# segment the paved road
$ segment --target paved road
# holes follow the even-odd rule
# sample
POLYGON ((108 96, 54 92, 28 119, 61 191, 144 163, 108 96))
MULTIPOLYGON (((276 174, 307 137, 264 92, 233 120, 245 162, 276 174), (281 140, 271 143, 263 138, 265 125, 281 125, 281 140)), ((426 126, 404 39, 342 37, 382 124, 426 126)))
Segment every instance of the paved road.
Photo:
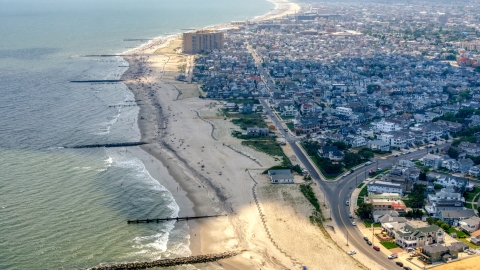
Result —
MULTIPOLYGON (((359 183, 365 180, 368 175, 368 171, 379 167, 383 169, 391 166, 395 162, 402 159, 417 159, 426 155, 430 150, 446 146, 441 145, 428 149, 423 149, 407 154, 385 159, 374 159, 372 165, 356 168, 355 172, 344 177, 335 182, 322 181, 320 177, 307 158, 295 143, 296 139, 288 135, 287 139, 295 153, 300 160, 310 172, 312 177, 320 186, 330 204, 332 217, 337 226, 336 230, 342 232, 346 237, 348 233, 349 244, 352 245, 357 252, 361 252, 373 259, 379 264, 387 269, 391 269, 396 266, 394 261, 387 259, 384 253, 376 251, 363 240, 364 235, 351 223, 353 221, 349 217, 350 211, 350 207, 346 205, 346 201, 349 200, 352 193, 359 183)), ((373 243, 379 245, 372 240, 372 236, 368 236, 373 243)))

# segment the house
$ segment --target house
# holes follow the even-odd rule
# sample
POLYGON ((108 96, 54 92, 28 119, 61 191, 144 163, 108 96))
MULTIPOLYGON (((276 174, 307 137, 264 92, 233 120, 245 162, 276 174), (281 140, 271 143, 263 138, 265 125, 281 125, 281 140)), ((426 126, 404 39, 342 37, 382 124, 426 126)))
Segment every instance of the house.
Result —
POLYGON ((368 148, 374 151, 387 152, 390 150, 390 144, 380 140, 371 140, 367 142, 367 148, 368 148))
POLYGON ((435 169, 439 169, 442 163, 442 159, 440 156, 432 154, 427 154, 426 156, 422 158, 422 163, 424 166, 428 166, 433 168, 435 169))
POLYGON ((480 217, 474 216, 471 217, 463 220, 459 222, 459 225, 461 229, 469 233, 472 233, 476 231, 480 230, 480 217))
POLYGON ((328 158, 332 161, 341 161, 343 158, 343 153, 339 150, 337 146, 324 146, 320 148, 317 153, 319 156, 324 158, 328 158))
POLYGON ((475 156, 480 156, 480 147, 476 144, 475 144, 468 142, 461 142, 458 146, 458 148, 466 152, 466 154, 472 156, 477 157, 475 156))
POLYGON ((449 186, 453 186, 456 191, 456 192, 461 193, 473 190, 473 184, 469 183, 469 181, 467 178, 459 177, 447 174, 437 173, 430 173, 427 175, 427 179, 431 181, 435 181, 436 183, 441 185, 445 187, 449 186))
POLYGON ((480 166, 478 165, 474 166, 473 166, 469 169, 468 174, 474 176, 474 177, 478 177, 480 174, 480 166))
POLYGON ((475 216, 475 211, 472 209, 466 209, 462 210, 446 210, 440 211, 440 215, 439 218, 444 222, 450 225, 451 226, 459 226, 459 222, 461 221, 475 216))
POLYGON ((364 137, 351 134, 346 136, 345 142, 351 146, 353 148, 361 147, 366 145, 366 141, 364 137))
POLYGON ((404 213, 406 209, 406 207, 402 200, 396 199, 398 200, 386 199, 366 198, 365 199, 365 203, 367 203, 372 204, 374 212, 375 211, 392 211, 390 210, 396 211, 400 213, 404 213))
POLYGON ((395 243, 404 249, 409 248, 413 248, 422 247, 430 245, 437 243, 444 243, 445 232, 441 228, 436 225, 430 225, 423 227, 418 228, 414 226, 407 222, 404 226, 399 229, 394 231, 395 239, 395 243))
POLYGON ((379 223, 380 222, 379 220, 384 217, 392 217, 396 218, 399 217, 399 213, 395 211, 391 210, 380 210, 378 211, 373 211, 372 213, 373 219, 375 223, 379 223))
POLYGON ((395 184, 388 182, 375 180, 370 182, 367 185, 367 191, 370 193, 395 193, 402 194, 403 190, 400 184, 395 184))
POLYGON ((268 171, 268 175, 272 184, 289 184, 294 183, 294 177, 290 170, 288 169, 284 169, 280 170, 270 170, 268 171))
POLYGON ((250 136, 268 136, 269 134, 269 129, 267 128, 249 127, 251 128, 247 128, 246 134, 250 136))
POLYGON ((447 246, 440 244, 427 245, 422 247, 422 251, 419 255, 419 258, 427 263, 431 264, 438 261, 442 261, 447 262, 452 259, 458 259, 458 253, 464 251, 470 247, 462 242, 454 242, 447 246))

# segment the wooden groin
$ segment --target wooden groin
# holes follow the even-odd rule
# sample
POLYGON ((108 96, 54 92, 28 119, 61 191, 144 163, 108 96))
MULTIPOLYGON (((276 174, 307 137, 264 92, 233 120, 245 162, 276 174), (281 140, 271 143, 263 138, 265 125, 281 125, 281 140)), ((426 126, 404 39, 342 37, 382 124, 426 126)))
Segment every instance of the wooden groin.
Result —
POLYGON ((186 221, 190 220, 206 218, 223 216, 227 216, 225 215, 206 215, 204 216, 192 216, 180 217, 164 218, 150 219, 146 219, 128 220, 127 222, 128 224, 133 223, 147 223, 168 221, 177 220, 175 221, 188 220, 186 221))
POLYGON ((124 80, 120 80, 116 79, 118 80, 72 80, 69 82, 74 83, 118 83, 123 81, 124 80))
POLYGON ((82 145, 66 147, 64 148, 72 148, 76 149, 83 148, 99 148, 104 147, 108 148, 117 147, 122 147, 137 146, 141 145, 148 144, 147 142, 126 142, 122 143, 118 143, 104 144, 100 144, 82 145))
POLYGON ((216 254, 200 255, 185 257, 170 259, 162 259, 149 262, 138 262, 117 264, 105 266, 101 266, 90 268, 92 270, 110 270, 133 269, 144 269, 156 267, 169 267, 173 266, 189 264, 203 263, 214 262, 223 259, 229 258, 237 255, 242 252, 236 251, 229 251, 231 252, 218 253, 216 254))
POLYGON ((110 55, 106 54, 104 55, 84 55, 81 57, 117 57, 126 56, 124 55, 115 55, 117 54, 110 55))

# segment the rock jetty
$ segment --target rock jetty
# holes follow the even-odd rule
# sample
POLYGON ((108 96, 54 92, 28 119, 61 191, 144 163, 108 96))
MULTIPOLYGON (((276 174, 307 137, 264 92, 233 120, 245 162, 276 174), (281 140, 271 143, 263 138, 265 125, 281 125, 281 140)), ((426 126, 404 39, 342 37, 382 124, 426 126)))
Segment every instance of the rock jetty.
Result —
POLYGON ((89 269, 93 270, 109 270, 132 269, 144 269, 156 267, 167 267, 188 264, 202 263, 213 262, 219 260, 229 258, 237 255, 241 252, 235 251, 230 251, 232 252, 227 252, 216 254, 200 255, 185 257, 170 259, 164 259, 148 262, 138 262, 126 263, 104 266, 100 266, 89 269))

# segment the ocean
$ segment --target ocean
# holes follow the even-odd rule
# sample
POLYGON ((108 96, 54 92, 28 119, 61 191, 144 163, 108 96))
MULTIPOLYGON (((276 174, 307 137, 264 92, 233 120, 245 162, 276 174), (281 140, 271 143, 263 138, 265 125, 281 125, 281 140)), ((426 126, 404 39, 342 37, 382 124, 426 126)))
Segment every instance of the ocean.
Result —
MULTIPOLYGON (((126 148, 102 148, 72 149, 71 146, 139 141, 140 136, 136 121, 139 109, 135 104, 133 95, 124 84, 94 84, 70 83, 69 80, 102 79, 119 79, 128 64, 120 57, 96 58, 83 55, 118 54, 141 45, 140 41, 122 41, 126 39, 148 39, 180 33, 183 29, 198 28, 216 24, 243 20, 265 14, 275 6, 271 3, 263 0, 174 0, 0 0, 0 126, 0 269, 75 269, 91 267, 106 263, 139 261, 190 255, 188 225, 185 221, 143 225, 127 225, 126 219, 176 216, 180 210, 171 193, 152 177, 139 158, 126 148), (109 105, 127 105, 113 108, 109 105)), ((192 269, 190 265, 180 269, 192 269)))

